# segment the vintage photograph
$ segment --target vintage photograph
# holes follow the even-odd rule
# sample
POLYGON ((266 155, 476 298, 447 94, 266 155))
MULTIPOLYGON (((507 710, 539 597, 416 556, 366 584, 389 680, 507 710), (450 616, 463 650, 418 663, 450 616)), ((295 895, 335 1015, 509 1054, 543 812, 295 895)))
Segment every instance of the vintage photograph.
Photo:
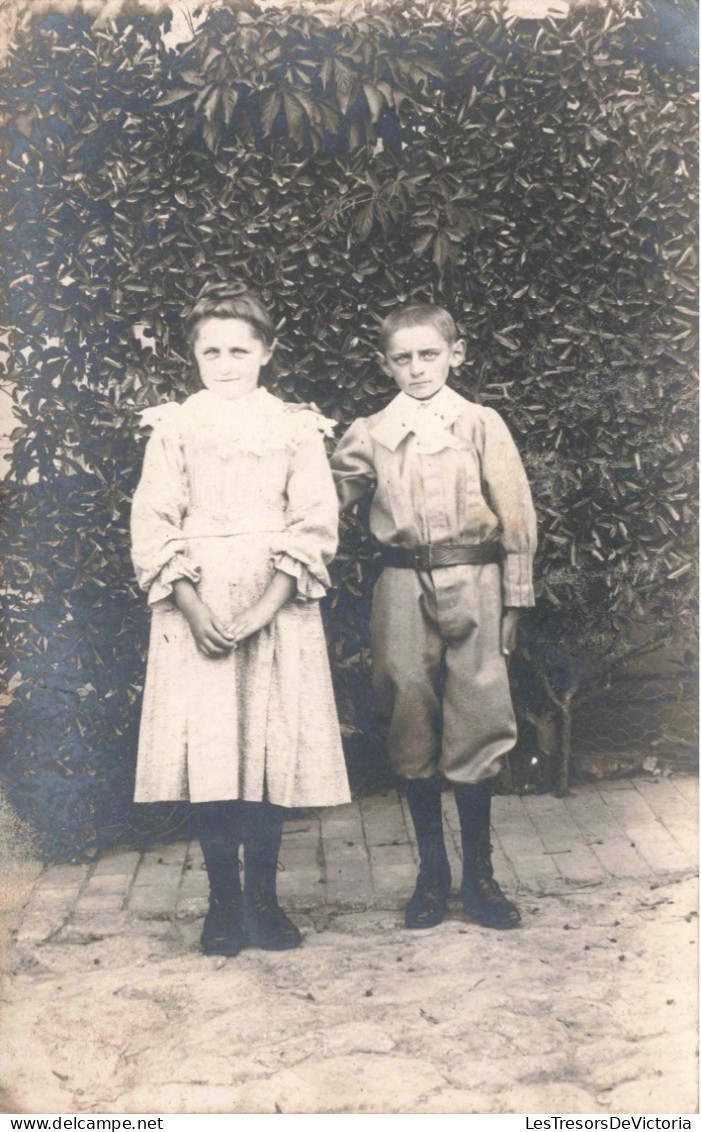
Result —
POLYGON ((0 4, 1 273, 0 412, 3 681, 0 704, 0 1111, 9 1114, 181 1116, 299 1114, 667 1116, 681 1130, 698 1110, 698 416, 698 3, 690 0, 7 0, 0 4))

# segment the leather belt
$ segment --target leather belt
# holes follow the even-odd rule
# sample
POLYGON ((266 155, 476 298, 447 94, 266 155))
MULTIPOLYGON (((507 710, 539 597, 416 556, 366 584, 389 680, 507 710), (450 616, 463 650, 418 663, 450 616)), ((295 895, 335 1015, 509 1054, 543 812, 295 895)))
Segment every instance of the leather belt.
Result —
POLYGON ((491 542, 469 546, 465 545, 423 545, 412 547, 380 547, 383 566, 420 570, 426 570, 463 564, 476 565, 499 563, 503 557, 500 543, 491 542))

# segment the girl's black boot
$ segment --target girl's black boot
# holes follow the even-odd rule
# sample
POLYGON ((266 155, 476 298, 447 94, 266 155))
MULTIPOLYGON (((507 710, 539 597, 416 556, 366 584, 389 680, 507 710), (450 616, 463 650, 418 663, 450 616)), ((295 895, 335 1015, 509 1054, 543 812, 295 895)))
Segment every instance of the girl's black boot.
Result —
POLYGON ((299 930, 278 904, 276 888, 278 859, 281 841, 284 813, 284 808, 266 802, 245 804, 244 819, 244 844, 245 874, 243 908, 244 923, 251 945, 273 951, 293 949, 301 945, 302 937, 299 930))
POLYGON ((419 853, 419 871, 414 892, 405 910, 405 924, 407 928, 416 929, 429 928, 441 923, 444 918, 450 893, 451 874, 446 851, 443 832, 440 777, 406 780, 406 795, 415 831, 419 853))
POLYGON ((494 877, 491 859, 490 820, 492 782, 487 780, 476 784, 461 784, 455 786, 455 796, 460 820, 463 857, 463 877, 460 891, 464 910, 470 916, 486 927, 503 930, 515 928, 520 924, 521 918, 518 908, 506 898, 494 877))
POLYGON ((193 804, 192 811, 195 829, 201 845, 208 874, 210 889, 209 908, 206 915, 200 941, 203 954, 233 957, 250 943, 244 924, 242 894, 239 867, 239 848, 242 840, 240 803, 232 801, 193 804))

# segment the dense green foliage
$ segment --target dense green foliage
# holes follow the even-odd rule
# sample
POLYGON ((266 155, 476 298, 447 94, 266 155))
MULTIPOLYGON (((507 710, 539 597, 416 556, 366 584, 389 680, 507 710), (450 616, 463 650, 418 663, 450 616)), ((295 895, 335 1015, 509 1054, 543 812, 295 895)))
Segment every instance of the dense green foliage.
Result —
MULTIPOLYGON (((514 673, 522 711, 536 721, 568 713, 571 697, 608 676, 611 660, 669 637, 687 608, 694 558, 692 510, 694 440, 696 103, 692 4, 617 2, 573 10, 564 22, 517 20, 490 3, 393 3, 351 18, 286 7, 257 9, 252 2, 212 8, 189 41, 174 45, 165 37, 171 14, 125 5, 119 18, 96 25, 81 5, 21 21, 2 77, 4 258, 8 336, 6 375, 13 382, 18 418, 2 541, 9 563, 3 611, 13 640, 10 674, 16 686, 3 769, 16 807, 35 824, 45 851, 63 857, 163 831, 174 810, 138 813, 129 805, 146 628, 143 598, 135 592, 128 552, 128 510, 142 455, 136 410, 187 394, 192 382, 177 329, 177 312, 207 279, 236 277, 257 287, 277 314, 281 342, 271 386, 287 398, 313 401, 342 425, 385 404, 392 390, 373 359, 376 319, 399 300, 426 296, 446 304, 458 318, 469 347, 459 390, 501 411, 523 452, 540 516, 539 605, 524 627, 524 645, 514 673)), ((367 676, 365 617, 375 562, 361 523, 351 517, 335 572, 339 584, 326 618, 351 769, 360 789, 375 752, 367 676)))

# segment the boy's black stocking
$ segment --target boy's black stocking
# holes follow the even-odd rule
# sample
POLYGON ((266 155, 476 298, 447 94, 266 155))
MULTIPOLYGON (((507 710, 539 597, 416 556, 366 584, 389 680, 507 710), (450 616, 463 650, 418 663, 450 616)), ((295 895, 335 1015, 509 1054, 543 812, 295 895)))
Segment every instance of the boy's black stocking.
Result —
POLYGON ((301 933, 279 906, 277 899, 277 871, 285 809, 265 801, 258 803, 244 802, 243 835, 245 866, 244 921, 251 944, 266 950, 286 950, 299 946, 302 941, 301 933))
POLYGON ((441 923, 444 917, 450 892, 451 876, 444 840, 441 799, 441 779, 437 776, 427 779, 410 779, 405 782, 407 799, 416 835, 420 864, 416 887, 405 911, 405 925, 410 928, 428 928, 441 923))
POLYGON ((459 784, 455 786, 455 796, 460 820, 463 857, 463 875, 461 887, 461 894, 464 910, 484 926, 499 929, 509 929, 517 927, 521 918, 517 907, 505 897, 494 877, 491 856, 490 823, 492 787, 492 779, 473 784, 459 784))
POLYGON ((201 946, 205 954, 235 956, 248 942, 243 922, 242 894, 239 867, 239 848, 242 841, 242 814, 240 802, 232 800, 193 804, 191 808, 194 829, 201 845, 209 878, 210 902, 201 937, 201 946))

